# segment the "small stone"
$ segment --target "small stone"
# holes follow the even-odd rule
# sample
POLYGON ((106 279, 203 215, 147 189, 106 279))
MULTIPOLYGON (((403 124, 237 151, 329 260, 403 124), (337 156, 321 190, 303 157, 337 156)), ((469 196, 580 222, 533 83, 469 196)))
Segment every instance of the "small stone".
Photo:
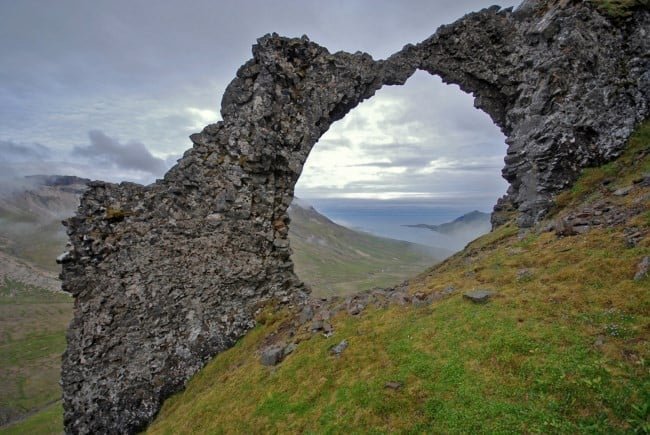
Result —
POLYGON ((274 345, 262 351, 260 359, 260 364, 267 366, 274 366, 278 364, 282 360, 284 356, 284 349, 282 346, 274 345))
POLYGON ((593 344, 595 345, 593 346, 599 347, 603 346, 605 342, 605 337, 601 335, 597 336, 593 344))
POLYGON ((411 299, 410 296, 400 292, 396 292, 391 295, 391 299, 398 304, 403 306, 409 303, 410 303, 411 299))
POLYGON ((314 320, 311 325, 311 331, 318 331, 323 329, 324 323, 322 320, 314 320))
POLYGON ((427 296, 424 292, 418 291, 413 294, 413 298, 417 301, 423 301, 425 300, 427 296))
POLYGON ((412 301, 413 306, 418 307, 422 307, 428 305, 433 301, 432 297, 433 293, 428 295, 423 292, 417 292, 413 294, 412 301))
POLYGON ((290 343, 284 348, 283 353, 283 357, 285 357, 293 352, 297 348, 297 344, 293 343, 290 343))
POLYGON ((331 317, 331 313, 329 310, 325 309, 323 309, 316 314, 315 319, 318 320, 329 320, 331 317))
POLYGON ((573 231, 578 234, 583 234, 589 231, 590 227, 590 225, 586 224, 584 225, 574 225, 573 227, 573 231))
POLYGON ((647 276, 650 269, 650 257, 646 255, 637 266, 637 271, 634 277, 634 281, 639 281, 643 279, 647 276))
POLYGON ((577 234, 572 223, 570 223, 568 219, 564 218, 565 219, 559 219, 555 222, 554 226, 556 235, 561 236, 572 236, 577 234))
POLYGON ((313 308, 309 305, 307 305, 302 309, 299 320, 301 324, 303 324, 313 319, 314 314, 313 312, 313 308))
POLYGON ((350 305, 349 303, 347 310, 349 315, 357 315, 361 313, 365 307, 363 304, 359 303, 353 301, 350 305))
POLYGON ((466 298, 475 303, 487 303, 490 298, 496 293, 489 290, 476 290, 474 291, 468 292, 463 295, 465 299, 466 298))
POLYGON ((396 390, 400 389, 403 385, 402 382, 396 381, 390 381, 385 383, 384 387, 387 388, 391 389, 396 390))
POLYGON ((336 356, 340 356, 343 351, 348 347, 348 343, 345 339, 331 349, 331 353, 336 356))
POLYGON ((625 196, 632 190, 633 186, 627 186, 627 187, 616 189, 612 194, 616 196, 625 196))
POLYGON ((530 270, 526 268, 522 268, 517 271, 517 281, 527 281, 531 279, 532 279, 533 274, 530 270))
POLYGON ((441 293, 446 296, 452 294, 455 290, 454 286, 450 285, 446 287, 441 291, 441 293))

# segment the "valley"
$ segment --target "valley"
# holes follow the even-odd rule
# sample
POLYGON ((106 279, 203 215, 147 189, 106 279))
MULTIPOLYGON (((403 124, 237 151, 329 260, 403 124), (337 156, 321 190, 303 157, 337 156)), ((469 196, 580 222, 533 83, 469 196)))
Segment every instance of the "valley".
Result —
MULTIPOLYGON (((59 220, 73 214, 87 180, 70 177, 32 177, 27 187, 4 195, 0 203, 0 232, 4 242, 0 249, 0 332, 0 426, 25 420, 14 430, 10 425, 0 433, 57 433, 62 426, 59 381, 61 355, 65 348, 65 332, 72 317, 72 297, 60 291, 60 282, 55 272, 59 267, 54 260, 65 248, 65 234, 59 220)), ((452 254, 447 251, 379 237, 351 230, 334 223, 307 204, 297 201, 290 211, 292 222, 290 236, 297 273, 312 287, 314 296, 346 295, 371 288, 394 285, 452 254)))

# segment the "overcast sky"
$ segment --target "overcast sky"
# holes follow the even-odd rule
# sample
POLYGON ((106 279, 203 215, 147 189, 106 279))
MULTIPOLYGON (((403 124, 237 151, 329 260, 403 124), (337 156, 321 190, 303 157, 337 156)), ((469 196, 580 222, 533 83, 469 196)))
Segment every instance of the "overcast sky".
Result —
MULTIPOLYGON (((366 51, 376 59, 385 58, 407 43, 416 43, 430 36, 439 25, 451 22, 468 12, 492 5, 482 0, 353 1, 311 1, 97 0, 0 0, 0 175, 46 173, 70 174, 112 181, 127 180, 148 183, 161 176, 191 144, 187 136, 220 119, 218 111, 222 93, 240 65, 251 57, 250 47, 258 37, 273 31, 290 37, 305 34, 331 51, 366 51)), ((464 198, 495 198, 504 193, 506 185, 500 176, 505 148, 502 135, 486 115, 473 108, 472 97, 426 73, 418 72, 403 87, 386 87, 334 125, 314 148, 297 187, 297 194, 306 197, 390 199, 395 198, 464 198)), ((500 6, 513 6, 516 1, 503 1, 500 6)))

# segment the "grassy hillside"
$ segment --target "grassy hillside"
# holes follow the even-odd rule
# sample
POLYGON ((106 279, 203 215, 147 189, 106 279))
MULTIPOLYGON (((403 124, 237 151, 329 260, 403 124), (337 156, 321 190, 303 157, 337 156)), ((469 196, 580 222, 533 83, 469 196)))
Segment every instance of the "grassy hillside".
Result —
POLYGON ((31 181, 22 181, 27 184, 18 183, 14 189, 0 192, 0 250, 10 255, 30 262, 45 270, 59 272, 59 267, 54 260, 64 249, 67 238, 60 220, 73 215, 78 203, 79 196, 85 188, 83 182, 90 181, 81 179, 76 183, 69 185, 47 185, 34 181, 45 177, 32 177, 31 181))
POLYGON ((377 237, 369 234, 351 230, 336 224, 311 208, 293 205, 289 212, 292 219, 289 235, 292 247, 296 273, 306 282, 312 286, 314 295, 318 296, 347 294, 376 287, 383 287, 395 285, 407 278, 414 275, 452 253, 447 251, 395 240, 377 237))
POLYGON ((260 319, 261 324, 233 348, 217 357, 192 379, 185 391, 169 399, 148 432, 154 434, 201 433, 368 433, 649 433, 650 424, 650 278, 633 279, 642 257, 650 255, 650 188, 637 181, 650 171, 650 122, 638 131, 625 155, 615 163, 587 171, 574 189, 559 198, 557 211, 535 231, 523 235, 510 223, 470 244, 468 248, 411 281, 410 292, 434 293, 451 285, 456 291, 430 305, 417 307, 392 305, 370 307, 354 318, 343 311, 333 318, 334 335, 327 337, 300 330, 295 339, 298 347, 279 365, 270 369, 259 364, 259 352, 268 336, 292 319, 287 313, 268 313, 260 319), (548 225, 596 206, 600 200, 608 203, 604 217, 613 216, 613 223, 565 237, 543 229, 548 225), (488 304, 476 304, 462 298, 465 291, 482 288, 497 292, 488 304), (345 339, 350 346, 338 357, 331 355, 330 348, 345 339), (633 186, 625 195, 615 191, 633 186))
MULTIPOLYGON (((14 255, 0 254, 0 281, 4 273, 13 278, 4 279, 0 292, 0 425, 22 419, 19 423, 0 429, 0 433, 59 433, 62 429, 59 380, 60 376, 60 356, 65 347, 65 331, 72 315, 72 301, 69 296, 44 290, 34 285, 27 285, 14 277, 22 277, 33 284, 40 281, 49 283, 49 275, 22 260, 29 260, 36 265, 58 270, 53 258, 62 252, 65 240, 59 221, 61 215, 72 214, 76 204, 76 193, 45 188, 3 199, 0 203, 0 238, 0 249, 14 255)), ((393 285, 424 269, 436 261, 427 249, 409 243, 380 238, 346 229, 335 224, 313 210, 292 206, 291 239, 294 251, 293 257, 300 277, 314 286, 314 293, 319 295, 347 293, 376 286, 393 285)))
POLYGON ((26 224, 23 223, 9 227, 6 222, 2 222, 2 216, 0 216, 0 238, 4 239, 4 243, 0 243, 0 250, 10 255, 30 262, 45 270, 52 272, 58 272, 60 268, 55 261, 56 257, 63 252, 67 239, 62 227, 60 220, 43 224, 26 224))
POLYGON ((590 0, 590 3, 603 13, 613 18, 623 18, 631 16, 635 9, 650 9, 650 0, 590 0))
POLYGON ((0 288, 0 424, 23 417, 59 401, 61 393, 59 384, 61 355, 65 347, 65 331, 72 314, 72 298, 66 294, 54 292, 33 287, 5 278, 0 288))

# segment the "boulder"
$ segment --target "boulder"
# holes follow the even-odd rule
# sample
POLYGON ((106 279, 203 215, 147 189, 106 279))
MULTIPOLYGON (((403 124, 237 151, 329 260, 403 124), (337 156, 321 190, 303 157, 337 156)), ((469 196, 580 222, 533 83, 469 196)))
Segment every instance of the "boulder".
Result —
POLYGON ((649 256, 645 256, 639 263, 637 266, 637 271, 634 277, 634 281, 639 281, 643 279, 648 276, 648 273, 650 269, 650 258, 649 256))
POLYGON ((344 339, 331 349, 331 353, 336 356, 340 356, 347 348, 348 344, 347 340, 344 339))
POLYGON ((267 366, 274 366, 281 362, 284 356, 284 347, 280 345, 275 345, 262 350, 260 358, 260 364, 267 366))
POLYGON ((481 303, 479 304, 487 303, 492 296, 497 293, 490 290, 475 290, 473 291, 467 292, 463 294, 463 297, 475 303, 481 303))

